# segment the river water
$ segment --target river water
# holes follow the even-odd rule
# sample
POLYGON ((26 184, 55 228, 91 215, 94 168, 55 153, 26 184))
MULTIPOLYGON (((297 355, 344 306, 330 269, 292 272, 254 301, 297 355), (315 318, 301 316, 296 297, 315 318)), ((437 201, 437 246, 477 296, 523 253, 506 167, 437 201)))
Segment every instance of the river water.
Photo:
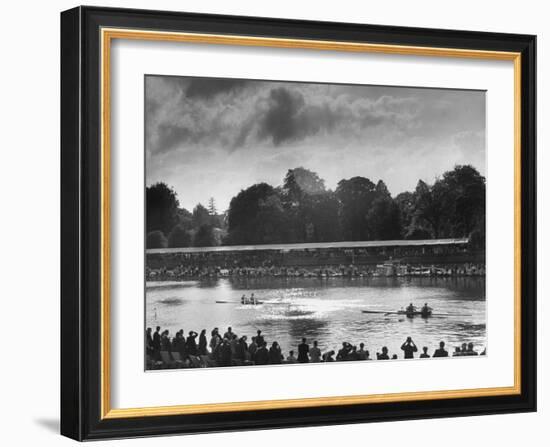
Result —
POLYGON ((279 342, 286 356, 290 348, 295 350, 303 336, 310 342, 317 339, 322 352, 331 349, 337 350, 344 340, 357 345, 363 341, 373 357, 385 345, 402 359, 400 346, 409 335, 419 347, 428 346, 430 355, 442 339, 450 352, 464 342, 473 342, 480 353, 486 345, 486 319, 485 278, 464 277, 458 278, 375 278, 264 278, 240 279, 226 278, 166 283, 148 283, 146 289, 146 327, 160 326, 170 330, 171 337, 178 329, 184 329, 185 335, 191 330, 198 332, 206 328, 209 340, 211 328, 218 327, 222 335, 230 325, 238 335, 248 335, 249 340, 260 328, 269 344, 275 340, 279 342), (402 315, 368 314, 360 311, 397 311, 411 302, 420 307, 426 302, 433 308, 434 316, 428 319, 419 318, 409 319, 402 315), (240 296, 253 294, 265 304, 253 306, 240 304, 240 296))

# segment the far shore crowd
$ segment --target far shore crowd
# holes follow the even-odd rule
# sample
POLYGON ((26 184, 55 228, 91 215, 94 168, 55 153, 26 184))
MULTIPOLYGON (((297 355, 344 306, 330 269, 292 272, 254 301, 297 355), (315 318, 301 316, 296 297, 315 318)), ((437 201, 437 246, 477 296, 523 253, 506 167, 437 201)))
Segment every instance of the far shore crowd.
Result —
POLYGON ((391 265, 383 266, 355 265, 330 265, 319 267, 290 267, 270 266, 240 267, 226 268, 219 266, 181 265, 170 269, 163 267, 146 269, 146 281, 180 280, 190 278, 223 277, 307 277, 311 278, 348 277, 384 277, 393 276, 416 277, 453 277, 472 276, 477 277, 485 275, 485 268, 484 264, 466 263, 461 265, 443 266, 432 265, 426 266, 417 266, 405 265, 395 266, 391 265))
MULTIPOLYGON (((373 357, 363 342, 356 345, 344 341, 340 349, 321 351, 316 340, 310 344, 305 337, 296 348, 284 352, 277 341, 268 341, 260 329, 249 341, 246 335, 238 336, 229 326, 222 337, 218 328, 211 330, 209 340, 205 328, 199 333, 190 330, 186 337, 182 328, 173 337, 168 330, 157 326, 154 331, 147 327, 145 335, 147 369, 218 367, 330 362, 341 361, 398 360, 398 354, 389 352, 388 348, 384 345, 373 357)), ((486 355, 486 349, 478 352, 472 342, 456 346, 450 355, 443 340, 432 353, 427 346, 418 347, 411 337, 407 337, 400 348, 403 359, 414 359, 417 354, 420 359, 435 358, 486 355)))

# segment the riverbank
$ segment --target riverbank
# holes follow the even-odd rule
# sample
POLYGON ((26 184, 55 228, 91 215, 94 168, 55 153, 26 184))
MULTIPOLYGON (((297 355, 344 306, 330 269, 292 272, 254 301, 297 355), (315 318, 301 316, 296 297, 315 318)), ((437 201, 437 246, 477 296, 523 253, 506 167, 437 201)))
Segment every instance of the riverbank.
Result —
POLYGON ((326 266, 322 268, 263 267, 247 267, 225 268, 218 266, 207 267, 193 266, 178 266, 171 269, 163 267, 154 269, 147 267, 146 272, 146 281, 169 281, 210 277, 214 278, 241 277, 280 277, 287 278, 291 277, 314 278, 365 277, 485 277, 485 265, 470 263, 460 265, 446 266, 434 265, 424 266, 398 265, 389 264, 373 267, 357 266, 326 266))

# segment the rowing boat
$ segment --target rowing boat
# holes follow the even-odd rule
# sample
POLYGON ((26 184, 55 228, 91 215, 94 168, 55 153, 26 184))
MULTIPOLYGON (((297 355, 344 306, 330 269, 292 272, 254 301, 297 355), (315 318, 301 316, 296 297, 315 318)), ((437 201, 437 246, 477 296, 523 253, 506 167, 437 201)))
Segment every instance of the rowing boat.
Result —
POLYGON ((255 303, 249 302, 251 303, 243 303, 239 301, 232 301, 216 300, 215 303, 220 304, 232 304, 251 305, 255 305, 264 304, 264 302, 262 301, 256 301, 255 303))
POLYGON ((396 312, 399 315, 406 315, 407 318, 413 318, 417 316, 419 316, 423 318, 428 318, 432 316, 432 311, 430 310, 423 312, 425 311, 413 311, 401 310, 396 312))
POLYGON ((412 318, 416 316, 422 316, 423 318, 427 318, 431 316, 432 316, 432 311, 427 312, 425 313, 421 311, 414 311, 412 312, 404 310, 394 311, 378 311, 362 310, 362 313, 376 314, 393 315, 405 315, 409 318, 412 318))
POLYGON ((406 310, 392 311, 365 310, 362 310, 362 313, 369 314, 395 315, 405 315, 409 318, 413 318, 416 316, 420 316, 424 318, 432 317, 433 316, 450 317, 454 316, 459 317, 472 317, 468 314, 461 314, 439 313, 434 313, 431 311, 427 314, 425 314, 421 311, 407 312, 406 310))

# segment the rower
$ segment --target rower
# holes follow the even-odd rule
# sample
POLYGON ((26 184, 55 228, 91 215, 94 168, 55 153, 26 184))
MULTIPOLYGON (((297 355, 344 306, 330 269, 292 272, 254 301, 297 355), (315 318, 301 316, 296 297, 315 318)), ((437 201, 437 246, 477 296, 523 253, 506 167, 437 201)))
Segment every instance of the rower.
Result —
POLYGON ((415 312, 416 309, 412 302, 408 305, 410 306, 407 306, 406 311, 407 313, 411 313, 411 314, 415 312))
POLYGON ((423 307, 421 308, 421 312, 422 316, 428 316, 431 314, 432 308, 427 305, 429 304, 425 303, 423 307))
POLYGON ((254 304, 253 305, 257 304, 256 299, 254 295, 254 293, 252 293, 250 299, 250 304, 254 304))
POLYGON ((246 298, 245 294, 243 294, 241 298, 241 304, 246 304, 247 299, 246 298))

